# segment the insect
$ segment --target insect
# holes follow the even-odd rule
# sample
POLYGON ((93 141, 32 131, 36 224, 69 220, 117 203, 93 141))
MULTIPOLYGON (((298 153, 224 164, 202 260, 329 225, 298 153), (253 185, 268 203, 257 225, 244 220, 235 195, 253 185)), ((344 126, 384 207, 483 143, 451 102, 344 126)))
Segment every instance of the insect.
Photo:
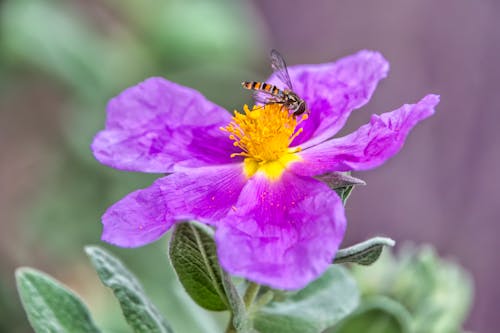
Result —
POLYGON ((296 116, 303 114, 307 109, 306 102, 293 91, 292 84, 290 79, 285 61, 279 52, 273 49, 271 52, 271 66, 279 80, 283 83, 285 88, 282 90, 271 84, 265 82, 251 81, 242 82, 242 85, 245 89, 254 90, 254 98, 257 103, 268 104, 276 103, 284 106, 296 116))

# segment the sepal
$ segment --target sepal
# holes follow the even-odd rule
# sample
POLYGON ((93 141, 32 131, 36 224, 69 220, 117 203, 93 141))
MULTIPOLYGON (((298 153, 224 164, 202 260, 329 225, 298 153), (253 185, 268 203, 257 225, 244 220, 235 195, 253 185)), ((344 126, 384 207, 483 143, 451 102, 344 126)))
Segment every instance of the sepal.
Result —
POLYGON ((317 179, 327 184, 331 189, 335 190, 342 200, 343 205, 345 205, 347 200, 355 186, 360 185, 366 185, 366 182, 358 178, 351 176, 349 172, 331 172, 314 177, 317 179))
POLYGON ((351 176, 349 172, 332 172, 324 174, 314 177, 317 179, 326 183, 331 189, 336 189, 349 186, 360 185, 366 185, 366 182, 361 179, 351 176))
POLYGON ((389 238, 383 237, 375 237, 360 243, 354 245, 347 248, 341 249, 336 254, 334 261, 335 264, 344 263, 356 263, 362 265, 370 265, 377 261, 381 254, 385 245, 386 246, 392 247, 395 245, 395 241, 389 238))

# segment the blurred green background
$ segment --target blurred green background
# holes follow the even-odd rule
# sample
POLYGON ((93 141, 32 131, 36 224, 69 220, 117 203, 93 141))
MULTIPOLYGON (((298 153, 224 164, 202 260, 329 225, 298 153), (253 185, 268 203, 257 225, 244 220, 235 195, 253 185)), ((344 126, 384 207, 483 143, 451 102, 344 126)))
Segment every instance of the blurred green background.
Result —
MULTIPOLYGON (((94 134, 103 127, 106 102, 122 90, 150 76, 160 76, 196 88, 212 100, 232 111, 251 99, 239 85, 242 80, 264 79, 270 72, 267 58, 270 48, 279 48, 290 64, 330 61, 363 48, 379 49, 391 63, 392 71, 364 112, 355 113, 345 132, 367 121, 370 113, 382 113, 431 92, 443 95, 438 115, 416 129, 402 154, 381 169, 358 175, 370 185, 354 192, 346 209, 350 223, 345 246, 376 234, 385 234, 399 239, 434 243, 440 253, 455 258, 473 273, 478 285, 474 310, 466 328, 486 332, 500 325, 497 313, 500 291, 495 281, 499 270, 490 266, 498 261, 495 254, 499 211, 492 198, 499 198, 497 175, 489 169, 498 161, 494 143, 499 141, 495 106, 500 106, 493 78, 500 68, 496 62, 500 39, 494 14, 500 14, 500 8, 493 2, 444 1, 439 3, 413 0, 398 4, 385 0, 373 4, 361 1, 310 1, 152 0, 4 0, 0 2, 0 266, 0 332, 30 332, 15 293, 13 271, 18 266, 31 266, 45 271, 76 290, 86 300, 98 322, 110 332, 128 332, 112 294, 100 284, 83 253, 83 245, 100 243, 100 216, 108 206, 132 190, 148 186, 156 176, 121 172, 102 166, 93 159, 89 146, 94 134)), ((139 277, 150 295, 179 332, 217 332, 224 326, 228 317, 200 310, 183 292, 166 259, 166 238, 156 244, 133 250, 112 248, 139 277)), ((453 320, 462 321, 470 299, 470 279, 458 273, 458 299, 448 298, 454 291, 446 290, 441 310, 456 304, 453 320)), ((381 288, 375 293, 398 299, 414 314, 417 300, 431 296, 406 294, 420 281, 411 281, 409 288, 396 291, 381 288)), ((354 271, 362 286, 373 280, 360 270, 354 271)), ((379 264, 378 271, 405 264, 387 261, 379 264)), ((435 258, 435 270, 445 265, 435 258)), ((432 273, 433 279, 445 273, 432 273)))
MULTIPOLYGON (((267 53, 258 35, 266 34, 252 26, 260 20, 252 7, 230 1, 37 1, 15 1, 2 2, 1 15, 1 72, 2 139, 14 144, 2 155, 2 170, 10 173, 3 178, 2 186, 12 203, 2 202, 2 260, 0 322, 0 332, 30 332, 13 288, 13 268, 19 265, 28 265, 45 270, 79 292, 89 304, 99 323, 110 332, 125 332, 130 331, 121 317, 119 308, 108 290, 102 287, 83 254, 82 245, 100 242, 100 216, 109 205, 128 192, 151 183, 155 176, 120 172, 98 164, 88 149, 94 134, 103 127, 105 103, 125 88, 151 76, 161 76, 198 89, 211 99, 230 109, 240 105, 249 96, 242 91, 238 82, 257 74, 252 70, 267 53)), ((138 250, 115 250, 139 276, 156 303, 162 308, 178 332, 199 332, 220 331, 227 319, 223 316, 215 317, 198 308, 184 293, 172 271, 166 257, 166 244, 165 240, 138 250)))

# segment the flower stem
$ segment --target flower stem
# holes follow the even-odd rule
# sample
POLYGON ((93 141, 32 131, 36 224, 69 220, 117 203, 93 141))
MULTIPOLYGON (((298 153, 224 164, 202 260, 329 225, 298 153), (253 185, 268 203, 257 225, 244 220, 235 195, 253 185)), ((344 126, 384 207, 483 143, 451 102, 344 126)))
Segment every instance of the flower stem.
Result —
POLYGON ((274 296, 274 292, 270 290, 267 291, 255 301, 254 306, 255 309, 259 309, 264 306, 266 305, 273 300, 274 296))
POLYGON ((259 291, 260 287, 260 285, 253 282, 250 282, 249 286, 247 288, 244 296, 243 299, 246 309, 249 309, 250 307, 253 303, 259 291))
POLYGON ((231 315, 230 319, 226 328, 225 333, 237 333, 237 331, 234 326, 233 323, 233 316, 231 315))
POLYGON ((236 288, 232 282, 230 276, 221 268, 222 283, 225 291, 228 298, 229 304, 231 311, 231 316, 230 320, 226 329, 226 333, 246 333, 251 331, 251 322, 248 317, 245 305, 236 288))

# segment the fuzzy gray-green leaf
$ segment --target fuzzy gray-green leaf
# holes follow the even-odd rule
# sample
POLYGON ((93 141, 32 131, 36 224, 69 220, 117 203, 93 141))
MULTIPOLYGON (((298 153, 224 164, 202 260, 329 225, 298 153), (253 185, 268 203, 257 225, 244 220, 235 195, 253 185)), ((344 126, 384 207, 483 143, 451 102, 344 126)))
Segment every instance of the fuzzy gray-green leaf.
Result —
POLYGON ((176 226, 170 243, 169 254, 172 264, 178 276, 181 283, 186 291, 197 304, 209 310, 216 311, 228 310, 228 302, 221 276, 221 269, 218 263, 215 244, 213 238, 204 230, 199 226, 193 223, 181 223, 176 226))
POLYGON ((285 293, 285 298, 279 301, 272 302, 258 311, 253 318, 255 328, 262 333, 318 333, 335 324, 349 314, 359 305, 359 293, 355 282, 348 272, 341 266, 332 266, 319 278, 311 283, 305 289, 292 293, 285 293))
POLYGON ((141 285, 135 276, 115 257, 101 248, 93 246, 88 246, 85 249, 103 284, 112 289, 119 302, 125 317, 128 323, 135 332, 142 333, 150 332, 153 333, 173 333, 172 329, 156 308, 146 295, 141 285))
POLYGON ((329 186, 333 190, 335 190, 342 200, 344 206, 346 202, 355 186, 360 185, 367 185, 364 181, 358 178, 351 176, 349 172, 332 172, 324 174, 314 177, 323 182, 329 186))
POLYGON ((101 332, 95 325, 89 312, 78 296, 55 280, 42 272, 29 268, 21 268, 16 271, 16 278, 18 291, 29 320, 35 332, 52 333, 62 333, 66 332, 79 333, 96 333, 101 332))
POLYGON ((410 332, 410 325, 411 319, 410 315, 403 305, 387 297, 378 296, 374 298, 364 301, 362 305, 352 314, 345 319, 337 326, 333 329, 325 331, 328 333, 357 333, 361 332, 366 333, 406 333, 410 332))
POLYGON ((335 256, 334 263, 356 263, 362 265, 370 265, 374 263, 380 256, 382 252, 384 246, 389 246, 391 247, 395 245, 395 241, 389 238, 381 237, 375 237, 368 240, 354 245, 350 247, 339 250, 335 256))

